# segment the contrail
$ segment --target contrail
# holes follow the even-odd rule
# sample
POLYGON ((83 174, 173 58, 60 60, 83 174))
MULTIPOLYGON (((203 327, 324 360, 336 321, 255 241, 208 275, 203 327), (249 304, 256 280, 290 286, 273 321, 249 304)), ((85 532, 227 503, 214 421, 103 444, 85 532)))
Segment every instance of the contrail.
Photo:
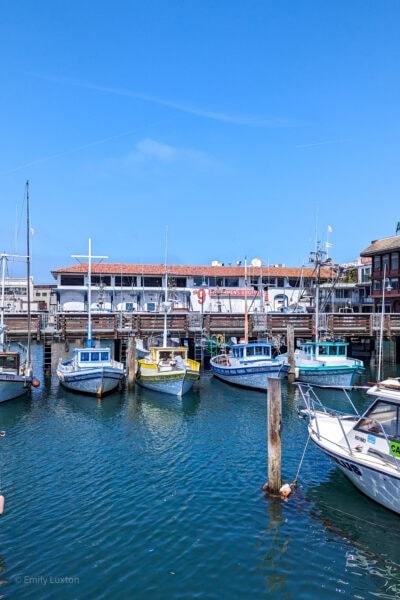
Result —
POLYGON ((35 75, 33 76, 53 82, 116 95, 124 96, 167 107, 179 111, 205 118, 228 123, 253 127, 294 127, 303 126, 304 123, 293 119, 276 117, 270 118, 265 118, 251 117, 244 115, 233 115, 205 110, 181 104, 150 95, 124 89, 98 85, 67 78, 40 76, 42 75, 35 75))

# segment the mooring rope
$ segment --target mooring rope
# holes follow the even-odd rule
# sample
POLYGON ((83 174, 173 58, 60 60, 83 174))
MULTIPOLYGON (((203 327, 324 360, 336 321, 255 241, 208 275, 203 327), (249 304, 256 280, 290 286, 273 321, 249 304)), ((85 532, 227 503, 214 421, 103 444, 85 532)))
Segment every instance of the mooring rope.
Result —
POLYGON ((291 485, 295 487, 297 486, 297 483, 299 474, 305 455, 306 449, 307 451, 308 444, 310 440, 310 435, 309 433, 303 452, 298 469, 296 475, 296 476, 291 485))

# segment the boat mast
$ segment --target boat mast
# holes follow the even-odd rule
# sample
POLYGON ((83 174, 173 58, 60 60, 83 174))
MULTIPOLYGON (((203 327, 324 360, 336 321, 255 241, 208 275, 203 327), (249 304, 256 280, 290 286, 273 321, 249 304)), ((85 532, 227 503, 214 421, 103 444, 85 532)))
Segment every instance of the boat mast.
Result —
POLYGON ((87 335, 87 347, 92 347, 92 330, 91 309, 91 263, 92 259, 91 254, 91 238, 89 238, 88 243, 88 312, 87 335))
POLYGON ((88 348, 92 347, 92 331, 91 308, 91 282, 92 260, 93 258, 100 259, 107 259, 109 256, 93 256, 91 249, 91 238, 89 238, 88 243, 88 255, 72 255, 73 258, 88 258, 88 308, 87 337, 87 341, 86 345, 88 348))
POLYGON ((320 274, 320 267, 321 267, 323 251, 319 247, 317 242, 317 248, 315 252, 311 252, 309 262, 315 264, 316 274, 316 281, 315 304, 315 314, 314 331, 315 329, 314 337, 314 341, 317 342, 319 341, 319 296, 320 274))
POLYGON ((26 201, 27 209, 26 207, 27 217, 27 299, 28 321, 28 331, 27 354, 27 365, 28 373, 31 368, 31 301, 30 285, 31 273, 31 267, 30 244, 30 217, 29 194, 29 182, 27 179, 26 186, 26 201))
POLYGON ((245 289, 244 306, 245 314, 244 335, 244 339, 245 343, 248 343, 248 312, 247 291, 247 257, 245 257, 245 289))
POLYGON ((1 304, 0 311, 1 309, 0 324, 0 342, 1 350, 5 351, 4 350, 4 321, 5 299, 5 276, 6 266, 7 254, 1 254, 2 275, 1 298, 1 304))
POLYGON ((168 284, 167 261, 167 231, 166 233, 165 256, 165 289, 164 308, 164 312, 163 335, 163 347, 167 347, 167 320, 168 298, 168 284))

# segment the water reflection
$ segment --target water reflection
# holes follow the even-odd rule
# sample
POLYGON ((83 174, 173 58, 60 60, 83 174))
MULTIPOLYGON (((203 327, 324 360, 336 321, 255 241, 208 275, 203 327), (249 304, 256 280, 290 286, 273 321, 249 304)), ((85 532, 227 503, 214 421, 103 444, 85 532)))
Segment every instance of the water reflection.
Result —
POLYGON ((268 592, 268 596, 275 597, 275 594, 282 592, 286 586, 286 579, 283 568, 281 568, 282 560, 288 549, 290 540, 290 534, 282 535, 281 527, 283 523, 282 506, 282 501, 280 497, 268 496, 267 507, 268 525, 259 542, 258 545, 262 547, 267 544, 267 549, 263 556, 262 569, 265 573, 266 585, 268 592))
POLYGON ((328 479, 319 485, 309 489, 306 498, 312 505, 310 513, 312 517, 318 520, 329 531, 349 543, 351 547, 346 553, 346 568, 354 574, 362 577, 367 575, 381 578, 378 584, 380 589, 384 589, 384 594, 375 594, 379 597, 397 598, 400 591, 400 565, 399 561, 400 533, 398 526, 398 516, 377 504, 356 490, 340 471, 335 468, 329 475, 328 479))

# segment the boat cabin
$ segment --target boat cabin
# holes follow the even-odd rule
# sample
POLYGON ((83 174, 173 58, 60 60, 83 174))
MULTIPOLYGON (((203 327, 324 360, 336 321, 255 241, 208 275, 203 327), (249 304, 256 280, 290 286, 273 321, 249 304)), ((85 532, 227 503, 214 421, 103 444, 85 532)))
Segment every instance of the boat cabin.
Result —
POLYGON ((317 357, 326 358, 346 358, 347 353, 348 342, 310 342, 305 342, 300 345, 301 350, 307 357, 312 358, 319 358, 317 357))
POLYGON ((110 348, 93 349, 89 348, 84 348, 82 349, 74 349, 75 360, 78 365, 84 367, 99 365, 110 362, 111 358, 110 348))
POLYGON ((188 348, 183 346, 181 347, 151 347, 151 361, 159 363, 160 361, 167 362, 176 361, 179 357, 185 361, 188 355, 188 348))
POLYGON ((355 427, 356 431, 363 432, 370 436, 371 435, 382 438, 386 438, 389 442, 391 447, 391 451, 394 456, 400 457, 400 406, 398 402, 379 398, 367 411, 360 420, 355 427))
POLYGON ((272 359, 272 345, 268 343, 259 343, 253 343, 234 345, 231 349, 232 353, 232 357, 236 358, 240 360, 246 359, 247 360, 255 360, 272 359))
POLYGON ((10 372, 18 374, 20 366, 20 356, 18 352, 0 352, 0 372, 6 372, 10 373, 10 372))

